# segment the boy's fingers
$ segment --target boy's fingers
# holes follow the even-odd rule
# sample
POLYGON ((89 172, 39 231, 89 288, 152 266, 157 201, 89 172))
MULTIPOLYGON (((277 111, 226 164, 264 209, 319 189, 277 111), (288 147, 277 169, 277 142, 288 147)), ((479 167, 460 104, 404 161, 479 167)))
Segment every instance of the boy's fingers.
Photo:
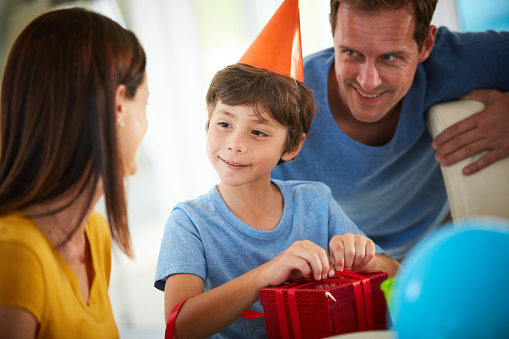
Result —
POLYGON ((344 256, 345 260, 344 264, 344 268, 351 269, 353 265, 356 253, 355 242, 355 237, 351 234, 346 234, 344 238, 343 237, 344 249, 344 256))
POLYGON ((345 267, 345 263, 344 254, 345 246, 342 240, 342 238, 336 237, 331 242, 329 246, 330 248, 330 255, 332 259, 334 269, 338 271, 342 271, 345 267))
POLYGON ((351 267, 355 269, 356 268, 362 263, 365 258, 366 250, 366 243, 362 242, 356 242, 355 245, 355 254, 353 262, 351 267))
POLYGON ((370 240, 365 245, 365 254, 363 259, 361 263, 357 266, 356 270, 362 270, 366 268, 370 261, 374 258, 375 254, 375 247, 374 242, 370 240))
POLYGON ((310 266, 315 280, 319 280, 323 278, 326 278, 329 272, 329 267, 330 263, 328 253, 324 249, 317 245, 309 241, 301 241, 295 243, 293 253, 297 256, 303 258, 310 266))

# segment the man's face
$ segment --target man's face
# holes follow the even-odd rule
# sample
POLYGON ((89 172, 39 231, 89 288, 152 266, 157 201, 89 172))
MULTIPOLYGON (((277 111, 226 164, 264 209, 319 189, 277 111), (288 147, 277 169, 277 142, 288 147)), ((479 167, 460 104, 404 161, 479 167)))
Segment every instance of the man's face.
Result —
POLYGON ((333 37, 335 53, 335 73, 338 84, 340 98, 343 105, 347 106, 355 119, 368 123, 380 121, 389 113, 408 91, 412 83, 418 63, 426 59, 433 45, 433 40, 426 42, 420 52, 413 36, 415 21, 412 9, 409 4, 397 10, 383 10, 373 14, 365 14, 351 9, 348 4, 341 4, 338 9, 336 30, 333 37))

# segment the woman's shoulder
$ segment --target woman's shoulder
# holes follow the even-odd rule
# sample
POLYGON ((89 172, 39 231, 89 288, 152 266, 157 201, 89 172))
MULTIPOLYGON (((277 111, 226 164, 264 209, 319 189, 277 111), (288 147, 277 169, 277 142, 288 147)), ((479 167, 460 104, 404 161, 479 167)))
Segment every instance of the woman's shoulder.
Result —
MULTIPOLYGON (((9 274, 14 276, 15 273, 32 275, 40 273, 44 265, 55 257, 54 247, 50 241, 31 219, 21 212, 15 212, 0 217, 0 259, 4 268, 10 268, 9 274), (24 273, 17 271, 21 268, 24 273), (17 266, 12 266, 15 262, 17 266)), ((12 282, 20 281, 15 278, 10 281, 12 282)))
POLYGON ((36 248, 40 246, 47 247, 49 241, 42 231, 37 226, 31 219, 21 212, 14 212, 0 217, 0 242, 5 243, 16 243, 32 248, 36 248))
POLYGON ((93 210, 89 217, 87 222, 86 231, 90 241, 94 243, 98 243, 103 245, 107 252, 111 247, 111 235, 109 223, 101 213, 95 210, 93 210))
POLYGON ((93 210, 89 217, 89 218, 88 222, 98 226, 101 227, 107 226, 108 225, 108 221, 106 219, 99 211, 95 210, 93 210))

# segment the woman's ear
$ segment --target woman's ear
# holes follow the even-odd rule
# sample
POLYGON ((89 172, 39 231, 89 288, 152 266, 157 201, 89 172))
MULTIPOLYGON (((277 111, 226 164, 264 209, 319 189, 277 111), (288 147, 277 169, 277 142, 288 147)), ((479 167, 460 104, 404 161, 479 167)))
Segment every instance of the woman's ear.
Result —
POLYGON ((281 155, 281 159, 285 161, 289 161, 295 158, 299 153, 301 149, 306 138, 306 133, 302 133, 301 139, 299 143, 294 149, 290 151, 286 151, 285 149, 284 153, 281 155))
POLYGON ((125 85, 122 84, 117 87, 115 98, 115 109, 117 124, 119 125, 123 125, 125 118, 125 99, 126 89, 125 85))

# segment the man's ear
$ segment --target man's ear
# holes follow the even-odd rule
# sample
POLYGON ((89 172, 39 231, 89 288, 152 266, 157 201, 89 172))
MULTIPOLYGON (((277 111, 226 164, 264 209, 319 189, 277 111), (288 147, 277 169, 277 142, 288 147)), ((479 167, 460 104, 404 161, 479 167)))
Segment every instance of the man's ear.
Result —
POLYGON ((115 109, 117 124, 121 124, 125 119, 125 105, 126 96, 125 98, 126 90, 126 86, 122 84, 117 87, 115 98, 115 109))
POLYGON ((333 14, 329 13, 329 21, 331 29, 332 36, 334 36, 334 32, 332 26, 333 26, 332 23, 332 15, 333 14))
POLYGON ((285 161, 289 161, 295 158, 299 153, 301 149, 306 138, 306 133, 302 133, 302 135, 301 139, 299 143, 294 149, 290 151, 286 151, 281 155, 281 159, 285 161))
POLYGON ((422 49, 420 53, 419 60, 420 63, 425 61, 427 59, 431 52, 434 46, 434 43, 437 30, 437 26, 431 25, 427 36, 423 43, 422 49))

